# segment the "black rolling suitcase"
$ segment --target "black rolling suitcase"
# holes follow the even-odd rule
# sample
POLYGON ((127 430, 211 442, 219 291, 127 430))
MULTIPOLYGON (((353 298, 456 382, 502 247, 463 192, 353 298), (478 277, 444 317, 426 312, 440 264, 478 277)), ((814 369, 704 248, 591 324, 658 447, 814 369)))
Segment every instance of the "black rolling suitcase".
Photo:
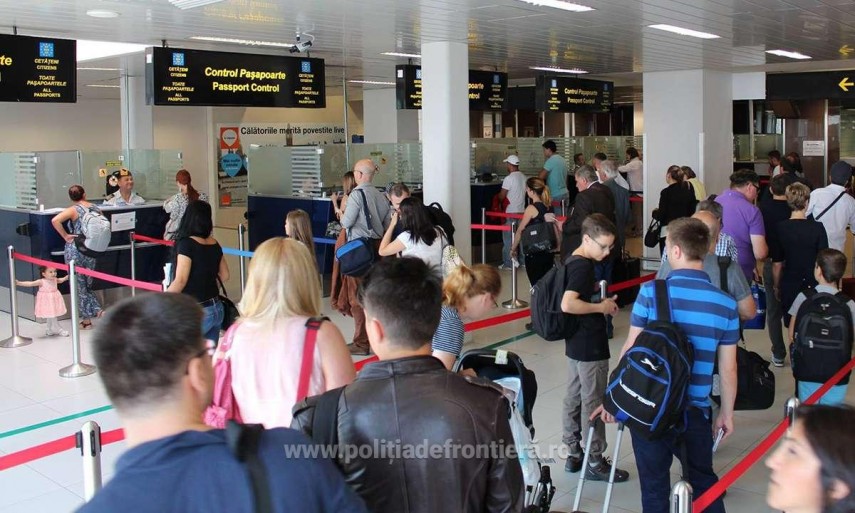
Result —
MULTIPOLYGON (((617 284, 632 279, 641 277, 641 260, 636 257, 630 257, 628 253, 624 253, 621 258, 615 260, 612 275, 611 284, 617 284)), ((640 290, 640 284, 632 287, 618 291, 617 293, 617 303, 620 308, 634 303, 640 290)))

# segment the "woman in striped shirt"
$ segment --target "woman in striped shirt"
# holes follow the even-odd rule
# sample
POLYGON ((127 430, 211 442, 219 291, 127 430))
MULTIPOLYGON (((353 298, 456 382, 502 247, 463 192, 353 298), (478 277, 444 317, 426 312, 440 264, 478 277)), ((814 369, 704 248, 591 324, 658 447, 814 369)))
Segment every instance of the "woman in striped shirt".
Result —
POLYGON ((497 306, 496 299, 501 290, 501 277, 494 267, 482 263, 471 267, 463 265, 457 267, 445 280, 443 286, 443 303, 440 322, 432 340, 432 355, 441 360, 447 369, 451 369, 462 350, 464 338, 464 321, 472 321, 482 317, 497 306))

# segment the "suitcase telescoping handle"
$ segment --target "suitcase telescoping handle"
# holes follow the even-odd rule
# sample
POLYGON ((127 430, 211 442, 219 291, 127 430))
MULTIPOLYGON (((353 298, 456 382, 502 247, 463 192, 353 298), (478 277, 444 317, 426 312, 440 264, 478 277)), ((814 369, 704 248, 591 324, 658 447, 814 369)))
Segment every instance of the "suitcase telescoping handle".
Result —
MULTIPOLYGON (((588 432, 583 460, 583 465, 580 474, 575 498, 573 508, 573 513, 585 513, 578 509, 580 507, 586 472, 589 464, 589 460, 591 441, 594 435, 595 426, 597 422, 602 422, 599 418, 590 424, 588 432)), ((618 423, 618 427, 610 474, 603 506, 602 513, 607 513, 610 503, 614 481, 624 428, 624 423, 618 423)))
POLYGON ((607 286, 608 284, 606 280, 600 280, 599 283, 600 296, 600 300, 601 302, 605 300, 608 296, 607 295, 607 286))

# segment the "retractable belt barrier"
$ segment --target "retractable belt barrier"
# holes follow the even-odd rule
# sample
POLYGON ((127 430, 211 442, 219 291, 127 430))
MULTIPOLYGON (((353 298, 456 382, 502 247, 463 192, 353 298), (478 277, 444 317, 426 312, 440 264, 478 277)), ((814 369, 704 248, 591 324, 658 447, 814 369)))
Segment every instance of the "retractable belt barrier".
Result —
MULTIPOLYGON (((489 212, 485 212, 486 216, 499 218, 514 219, 522 219, 524 214, 518 213, 489 212)), ((556 220, 564 222, 567 218, 566 216, 555 216, 556 220)))
MULTIPOLYGON (((156 292, 163 292, 163 285, 147 282, 133 280, 79 267, 75 267, 77 273, 110 282, 130 287, 135 287, 156 292)), ((13 257, 18 260, 36 265, 56 268, 68 272, 70 267, 65 264, 41 259, 33 257, 17 252, 13 252, 13 257)))

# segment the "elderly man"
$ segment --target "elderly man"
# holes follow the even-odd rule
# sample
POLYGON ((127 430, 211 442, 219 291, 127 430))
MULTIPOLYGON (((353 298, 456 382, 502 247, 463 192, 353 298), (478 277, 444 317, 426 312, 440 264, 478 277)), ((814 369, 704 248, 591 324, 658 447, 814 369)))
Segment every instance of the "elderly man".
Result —
MULTIPOLYGON (((357 162, 354 166, 354 177, 357 185, 349 196, 341 222, 342 227, 347 230, 348 241, 363 238, 367 238, 373 240, 377 248, 389 223, 389 214, 390 204, 383 192, 374 187, 372 182, 376 169, 374 162, 369 159, 364 159, 357 162), (366 218, 364 204, 370 214, 370 219, 366 218)), ((354 338, 350 350, 351 354, 358 355, 370 355, 370 350, 365 323, 365 313, 357 296, 357 292, 360 279, 346 275, 343 279, 354 281, 347 288, 349 295, 348 299, 355 324, 354 338)))
POLYGON ((598 181, 596 172, 591 166, 585 165, 576 170, 575 175, 577 188, 579 191, 573 209, 564 223, 557 222, 561 227, 563 234, 561 250, 561 257, 562 263, 581 244, 582 238, 581 230, 583 221, 591 214, 598 213, 605 215, 610 221, 615 222, 615 199, 610 189, 598 181))
POLYGON ((111 182, 115 179, 118 189, 105 199, 104 204, 111 206, 122 206, 139 205, 145 203, 145 199, 133 191, 134 181, 132 173, 128 169, 122 168, 113 173, 111 177, 111 182))

